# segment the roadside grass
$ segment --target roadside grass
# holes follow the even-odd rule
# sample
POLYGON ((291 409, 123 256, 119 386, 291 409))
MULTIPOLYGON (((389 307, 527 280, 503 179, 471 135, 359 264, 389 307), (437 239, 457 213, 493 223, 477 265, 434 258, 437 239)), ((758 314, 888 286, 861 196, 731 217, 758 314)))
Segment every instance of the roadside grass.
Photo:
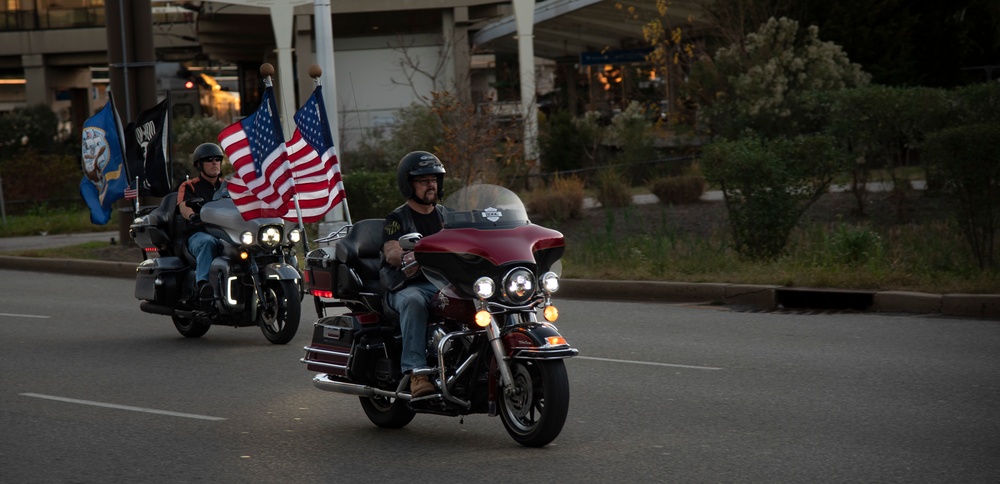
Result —
POLYGON ((741 259, 731 247, 731 241, 726 228, 716 229, 708 236, 677 232, 661 221, 637 220, 625 223, 643 223, 641 233, 631 235, 616 228, 610 217, 605 229, 576 234, 576 245, 568 244, 564 260, 564 278, 729 283, 873 290, 900 290, 934 293, 1000 293, 1000 272, 979 271, 961 236, 945 222, 894 226, 882 229, 842 224, 813 224, 796 230, 792 235, 786 253, 772 261, 754 262, 741 259))
POLYGON ((6 217, 6 224, 0 224, 0 237, 28 236, 48 234, 50 235, 76 233, 111 231, 116 229, 116 225, 95 225, 90 221, 89 210, 48 208, 43 205, 31 210, 25 214, 6 217))

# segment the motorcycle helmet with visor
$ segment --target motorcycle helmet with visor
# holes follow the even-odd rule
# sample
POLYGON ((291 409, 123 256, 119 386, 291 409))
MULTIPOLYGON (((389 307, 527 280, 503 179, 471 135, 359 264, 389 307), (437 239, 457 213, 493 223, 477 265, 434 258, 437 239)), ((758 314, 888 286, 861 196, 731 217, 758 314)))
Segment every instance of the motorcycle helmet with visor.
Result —
POLYGON ((201 170, 201 166, 203 161, 216 158, 221 161, 224 157, 224 153, 222 149, 219 145, 212 143, 204 143, 197 146, 192 155, 194 165, 196 169, 201 170))
POLYGON ((403 197, 408 199, 415 196, 412 183, 414 177, 425 175, 436 175, 437 181, 437 192, 439 198, 443 198, 444 194, 444 175, 446 171, 441 161, 434 155, 425 151, 414 151, 404 156, 400 161, 397 170, 397 181, 399 190, 403 197))

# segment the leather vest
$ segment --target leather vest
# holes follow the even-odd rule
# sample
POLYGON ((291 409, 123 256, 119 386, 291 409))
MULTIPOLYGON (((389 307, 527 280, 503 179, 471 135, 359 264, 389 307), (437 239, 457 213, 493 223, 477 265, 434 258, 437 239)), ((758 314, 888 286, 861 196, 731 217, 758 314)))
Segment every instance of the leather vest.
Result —
MULTIPOLYGON (((404 287, 408 281, 416 279, 424 279, 420 272, 408 279, 401 269, 390 264, 386 261, 384 252, 380 251, 380 282, 383 288, 391 293, 404 287)), ((417 231, 412 216, 412 210, 407 210, 408 205, 405 203, 397 208, 391 213, 398 214, 402 224, 401 233, 404 234, 417 231)), ((438 215, 443 225, 446 208, 439 204, 435 206, 435 211, 438 215)), ((422 234, 426 236, 431 234, 422 234)))

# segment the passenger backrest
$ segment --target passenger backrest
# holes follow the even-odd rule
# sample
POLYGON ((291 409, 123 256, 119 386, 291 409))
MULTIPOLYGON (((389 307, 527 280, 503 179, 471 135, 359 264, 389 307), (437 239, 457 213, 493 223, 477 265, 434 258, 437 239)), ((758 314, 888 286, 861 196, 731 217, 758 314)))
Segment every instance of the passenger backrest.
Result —
MULTIPOLYGON (((382 291, 379 279, 380 255, 382 240, 383 219, 366 219, 353 224, 346 236, 336 243, 336 259, 342 264, 354 269, 363 282, 363 291, 381 295, 382 291)), ((338 281, 343 284, 346 281, 338 281)))

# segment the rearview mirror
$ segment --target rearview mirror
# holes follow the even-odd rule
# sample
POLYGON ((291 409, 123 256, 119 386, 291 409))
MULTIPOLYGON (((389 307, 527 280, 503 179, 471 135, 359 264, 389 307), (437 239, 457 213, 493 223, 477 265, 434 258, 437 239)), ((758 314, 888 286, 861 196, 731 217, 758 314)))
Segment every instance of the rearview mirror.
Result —
POLYGON ((408 233, 401 236, 398 241, 401 248, 405 251, 412 251, 417 243, 423 236, 419 233, 414 232, 412 233, 408 233))

